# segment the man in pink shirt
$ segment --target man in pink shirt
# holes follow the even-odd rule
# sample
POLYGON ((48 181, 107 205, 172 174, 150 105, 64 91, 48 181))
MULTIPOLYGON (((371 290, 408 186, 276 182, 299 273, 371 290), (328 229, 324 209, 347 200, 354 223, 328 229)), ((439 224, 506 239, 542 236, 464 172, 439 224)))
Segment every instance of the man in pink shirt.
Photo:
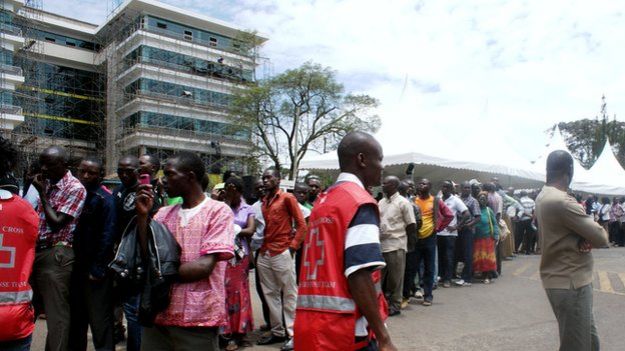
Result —
MULTIPOLYGON (((164 169, 164 188, 170 197, 182 197, 183 201, 181 205, 168 206, 160 209, 153 219, 162 223, 171 231, 181 247, 181 264, 179 270, 179 283, 173 284, 170 304, 167 309, 157 315, 154 328, 143 327, 141 350, 201 350, 206 351, 219 350, 218 341, 218 328, 226 323, 225 271, 227 260, 233 257, 234 230, 232 210, 225 204, 206 197, 201 186, 201 180, 205 173, 205 168, 202 161, 196 154, 188 152, 180 152, 168 160, 164 169)), ((149 219, 149 211, 152 207, 153 195, 150 185, 141 185, 136 202, 138 234, 141 247, 145 248, 147 244, 147 226, 149 219)))

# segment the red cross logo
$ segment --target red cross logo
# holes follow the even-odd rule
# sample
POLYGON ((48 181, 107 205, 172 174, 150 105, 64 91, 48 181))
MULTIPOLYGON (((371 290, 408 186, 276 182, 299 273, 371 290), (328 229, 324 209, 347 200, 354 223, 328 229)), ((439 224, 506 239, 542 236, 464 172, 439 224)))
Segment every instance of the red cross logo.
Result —
POLYGON ((319 240, 319 228, 311 228, 309 235, 310 240, 308 245, 305 250, 304 267, 306 267, 307 274, 306 277, 307 280, 315 280, 317 275, 317 268, 324 264, 324 259, 323 240, 319 240), (317 258, 315 253, 320 250, 320 258, 317 258), (313 244, 321 249, 319 250, 313 249, 313 244))
POLYGON ((15 261, 16 251, 15 247, 5 247, 1 244, 3 244, 3 234, 0 234, 0 257, 4 257, 7 256, 3 253, 8 252, 8 264, 4 259, 0 261, 0 268, 14 268, 15 264, 15 261))

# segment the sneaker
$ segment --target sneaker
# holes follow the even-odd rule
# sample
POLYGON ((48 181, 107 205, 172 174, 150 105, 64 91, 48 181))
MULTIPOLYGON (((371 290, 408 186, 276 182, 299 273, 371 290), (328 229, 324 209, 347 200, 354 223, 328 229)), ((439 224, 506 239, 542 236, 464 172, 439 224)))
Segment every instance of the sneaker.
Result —
POLYGON ((390 309, 389 310, 389 314, 388 312, 389 317, 396 316, 401 314, 401 311, 397 309, 392 308, 390 309))
POLYGON ((472 286, 472 283, 468 282, 462 282, 464 283, 460 286, 464 287, 468 287, 472 286))
POLYGON ((401 309, 405 309, 408 306, 409 302, 409 298, 402 298, 401 306, 400 304, 401 309))
POLYGON ((453 281, 454 284, 458 286, 464 286, 462 285, 466 282, 462 279, 457 279, 453 281))
POLYGON ((451 286, 450 282, 449 281, 445 281, 442 286, 445 288, 450 288, 451 286))
POLYGON ((294 350, 293 342, 293 338, 291 338, 279 349, 282 351, 290 351, 294 350))
POLYGON ((491 282, 492 281, 488 278, 484 279, 483 283, 486 284, 490 284, 491 282))
POLYGON ((414 296, 415 298, 420 300, 424 298, 423 293, 421 290, 417 290, 414 294, 414 296))
POLYGON ((428 299, 427 299, 423 301, 422 304, 424 306, 430 306, 432 305, 432 301, 428 299))

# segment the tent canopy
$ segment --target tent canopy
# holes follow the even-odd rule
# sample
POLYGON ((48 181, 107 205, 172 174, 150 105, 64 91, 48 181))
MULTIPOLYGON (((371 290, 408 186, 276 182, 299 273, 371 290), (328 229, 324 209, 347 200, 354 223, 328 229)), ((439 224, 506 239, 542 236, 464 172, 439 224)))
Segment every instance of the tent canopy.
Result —
MULTIPOLYGON (((459 182, 475 178, 483 182, 493 177, 499 177, 501 185, 522 188, 540 187, 545 176, 528 168, 522 169, 503 164, 487 163, 476 160, 462 160, 445 158, 414 152, 386 155, 382 161, 385 168, 385 174, 404 175, 408 164, 415 163, 414 177, 423 177, 435 182, 447 179, 459 182)), ((315 157, 306 159, 301 162, 301 169, 318 170, 338 170, 338 161, 336 151, 315 157)))
POLYGON ((608 195, 625 195, 625 171, 620 164, 614 155, 610 142, 607 140, 600 155, 588 172, 587 172, 585 181, 579 184, 574 184, 573 189, 580 190, 592 193, 608 195))

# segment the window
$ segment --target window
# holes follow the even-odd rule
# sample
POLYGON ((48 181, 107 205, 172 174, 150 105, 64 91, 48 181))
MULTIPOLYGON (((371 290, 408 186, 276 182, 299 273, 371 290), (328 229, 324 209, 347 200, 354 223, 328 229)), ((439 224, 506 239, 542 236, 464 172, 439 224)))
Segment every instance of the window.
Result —
POLYGON ((53 42, 53 43, 57 41, 55 40, 57 39, 49 37, 45 37, 45 39, 46 41, 53 42))
POLYGON ((157 22, 157 27, 163 29, 167 29, 167 24, 159 22, 157 22))
POLYGON ((75 43, 71 42, 67 41, 69 42, 66 42, 66 46, 75 47, 76 45, 75 43))
POLYGON ((187 40, 192 41, 193 39, 193 33, 191 31, 185 30, 184 33, 184 39, 187 40))
POLYGON ((209 45, 213 47, 216 47, 218 42, 217 39, 218 38, 210 37, 209 40, 209 45))

